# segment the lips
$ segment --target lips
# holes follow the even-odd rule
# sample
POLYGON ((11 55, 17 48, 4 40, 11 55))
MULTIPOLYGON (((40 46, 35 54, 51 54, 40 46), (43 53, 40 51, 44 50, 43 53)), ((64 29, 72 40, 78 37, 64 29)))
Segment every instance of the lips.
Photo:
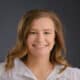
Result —
POLYGON ((47 46, 48 45, 38 45, 34 44, 31 46, 38 48, 43 48, 47 46))

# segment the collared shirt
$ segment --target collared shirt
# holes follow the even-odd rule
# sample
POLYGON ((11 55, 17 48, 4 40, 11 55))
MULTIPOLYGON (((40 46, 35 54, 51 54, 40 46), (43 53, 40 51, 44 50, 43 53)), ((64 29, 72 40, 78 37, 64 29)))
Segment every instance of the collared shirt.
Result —
MULTIPOLYGON (((15 62, 14 68, 10 70, 7 72, 5 72, 4 67, 5 63, 0 64, 0 80, 38 80, 32 71, 26 66, 25 65, 21 60, 17 59, 15 59, 14 64, 15 62)), ((68 67, 61 73, 58 72, 64 67, 61 65, 56 65, 55 67, 49 75, 46 80, 80 80, 80 69, 76 68, 68 67)))

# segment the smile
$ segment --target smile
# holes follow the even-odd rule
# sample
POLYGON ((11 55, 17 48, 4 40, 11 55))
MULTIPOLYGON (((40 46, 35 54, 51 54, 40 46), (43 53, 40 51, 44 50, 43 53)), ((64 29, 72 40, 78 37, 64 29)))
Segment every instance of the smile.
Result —
POLYGON ((49 45, 37 45, 33 44, 32 46, 38 48, 44 48, 49 45))

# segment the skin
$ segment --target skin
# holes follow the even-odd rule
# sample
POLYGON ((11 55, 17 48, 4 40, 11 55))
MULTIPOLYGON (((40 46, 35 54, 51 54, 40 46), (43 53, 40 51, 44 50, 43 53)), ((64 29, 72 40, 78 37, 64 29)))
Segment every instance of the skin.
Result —
POLYGON ((28 58, 26 62, 25 63, 32 71, 37 78, 39 80, 39 79, 42 80, 44 79, 45 80, 46 78, 51 72, 54 66, 54 65, 51 64, 49 60, 50 52, 52 49, 55 43, 55 26, 53 22, 50 18, 46 17, 41 17, 43 18, 35 19, 32 23, 32 25, 27 39, 26 42, 28 53, 28 58))

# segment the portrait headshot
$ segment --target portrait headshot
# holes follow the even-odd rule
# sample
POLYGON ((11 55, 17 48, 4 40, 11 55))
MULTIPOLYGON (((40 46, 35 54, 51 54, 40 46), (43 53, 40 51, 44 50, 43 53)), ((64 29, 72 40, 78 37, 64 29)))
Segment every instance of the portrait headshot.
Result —
MULTIPOLYGON (((80 62, 76 61, 76 59, 77 54, 75 53, 76 54, 75 59, 71 58, 69 53, 67 52, 72 48, 67 48, 70 42, 66 40, 70 40, 71 39, 67 39, 66 35, 66 31, 68 31, 64 29, 64 26, 67 26, 62 22, 64 22, 62 18, 64 18, 59 15, 59 13, 53 9, 52 10, 48 8, 33 8, 26 10, 25 8, 24 12, 23 10, 21 16, 18 17, 17 26, 16 32, 15 42, 14 42, 12 47, 8 49, 7 53, 0 63, 0 80, 79 80, 80 78, 80 70, 79 65, 80 62), (75 65, 73 62, 73 61, 75 61, 75 65), (72 59, 72 62, 69 62, 71 61, 72 59), (76 63, 77 62, 79 63, 76 63)), ((10 33, 9 34, 13 37, 10 33)), ((69 35, 68 38, 70 37, 69 35)), ((7 41, 6 39, 5 42, 7 41)), ((79 58, 77 57, 78 58, 77 61, 79 58)), ((2 53, 1 54, 2 56, 2 53)))

